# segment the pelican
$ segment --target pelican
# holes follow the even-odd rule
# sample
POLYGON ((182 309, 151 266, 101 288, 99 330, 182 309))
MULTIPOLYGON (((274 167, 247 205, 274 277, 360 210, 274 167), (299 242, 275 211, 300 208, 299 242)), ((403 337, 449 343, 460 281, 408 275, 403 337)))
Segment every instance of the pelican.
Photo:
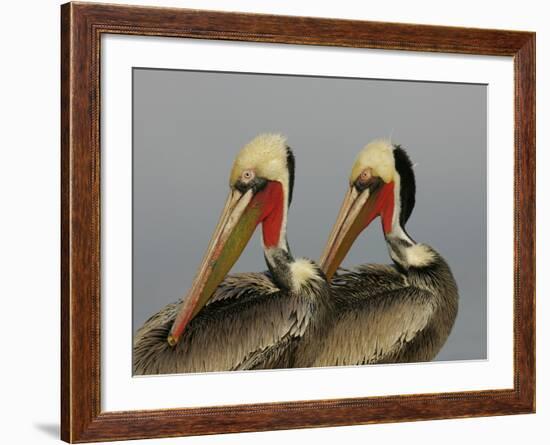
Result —
POLYGON ((359 154, 353 166, 346 196, 320 261, 321 267, 330 281, 332 277, 331 289, 337 314, 313 366, 358 365, 380 363, 396 363, 430 361, 437 355, 451 331, 458 309, 458 291, 454 277, 445 259, 429 245, 415 242, 405 230, 405 225, 411 214, 415 203, 415 177, 410 159, 402 148, 385 140, 375 140, 366 146, 359 154), (392 265, 366 264, 333 276, 358 235, 379 215, 392 265))
POLYGON ((286 236, 287 210, 292 198, 294 178, 294 157, 283 136, 275 134, 262 134, 255 138, 240 151, 234 162, 230 176, 230 193, 216 229, 193 283, 184 299, 166 306, 145 322, 135 335, 133 351, 133 367, 135 375, 295 367, 308 367, 316 357, 317 349, 309 345, 312 339, 322 335, 330 312, 330 288, 320 268, 312 261, 305 259, 294 259, 289 249, 286 236), (264 253, 268 271, 261 273, 243 273, 226 276, 244 249, 258 224, 262 224, 264 253))

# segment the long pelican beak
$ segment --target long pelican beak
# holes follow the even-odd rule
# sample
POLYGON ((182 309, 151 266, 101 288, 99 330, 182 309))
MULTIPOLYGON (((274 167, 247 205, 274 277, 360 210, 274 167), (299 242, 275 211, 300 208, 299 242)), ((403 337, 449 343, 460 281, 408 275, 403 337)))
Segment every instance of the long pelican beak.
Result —
POLYGON ((352 184, 347 192, 336 221, 328 240, 320 261, 321 268, 326 275, 329 282, 349 251, 352 245, 358 236, 383 209, 383 204, 393 191, 393 183, 389 184, 378 184, 374 187, 369 187, 360 193, 352 184))
POLYGON ((243 194, 236 190, 232 190, 227 200, 219 221, 202 262, 193 283, 173 324, 167 340, 171 346, 176 345, 187 325, 207 302, 239 257, 252 236, 261 216, 261 206, 253 200, 254 195, 251 189, 243 194))

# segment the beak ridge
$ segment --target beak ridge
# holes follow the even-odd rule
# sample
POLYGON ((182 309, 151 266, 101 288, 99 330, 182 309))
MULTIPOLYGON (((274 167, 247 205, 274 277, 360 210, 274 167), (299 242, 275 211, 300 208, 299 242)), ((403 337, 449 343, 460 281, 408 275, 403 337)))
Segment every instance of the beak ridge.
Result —
POLYGON ((208 301, 219 284, 237 260, 251 237, 257 224, 259 211, 257 207, 249 205, 253 197, 252 189, 242 193, 236 190, 231 190, 205 255, 199 268, 192 285, 185 298, 181 308, 173 324, 167 339, 168 344, 173 347, 177 344, 185 328, 192 319, 208 301))
POLYGON ((349 251, 354 241, 370 222, 377 214, 376 203, 380 188, 372 190, 369 187, 362 191, 358 191, 355 186, 351 185, 346 195, 338 216, 330 235, 326 246, 320 261, 321 267, 328 278, 329 282, 349 251))

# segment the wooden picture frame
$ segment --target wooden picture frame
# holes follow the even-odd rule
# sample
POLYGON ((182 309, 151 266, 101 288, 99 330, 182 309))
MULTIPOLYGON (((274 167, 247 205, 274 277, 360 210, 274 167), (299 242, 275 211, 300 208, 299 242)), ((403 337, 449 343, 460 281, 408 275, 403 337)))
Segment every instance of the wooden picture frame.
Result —
POLYGON ((535 33, 525 32, 265 15, 83 3, 68 3, 61 6, 61 236, 61 438, 68 442, 84 442, 330 426, 527 413, 535 412, 535 33), (513 56, 515 76, 514 299, 514 389, 323 400, 124 412, 102 412, 100 401, 100 230, 100 38, 105 33, 202 39, 213 39, 309 45, 507 56, 513 56))

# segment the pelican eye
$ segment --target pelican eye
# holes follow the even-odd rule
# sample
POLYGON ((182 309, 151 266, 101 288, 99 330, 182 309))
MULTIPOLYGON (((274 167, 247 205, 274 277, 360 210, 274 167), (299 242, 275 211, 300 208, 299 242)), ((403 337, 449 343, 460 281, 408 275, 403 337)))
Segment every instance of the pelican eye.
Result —
POLYGON ((255 174, 253 170, 246 170, 242 172, 241 176, 241 180, 246 183, 250 182, 255 176, 255 174))
POLYGON ((355 181, 354 185, 357 190, 361 192, 370 187, 376 185, 379 181, 381 179, 373 175, 371 168, 367 168, 362 171, 355 181))
POLYGON ((366 169, 362 171, 358 179, 362 182, 366 182, 372 178, 372 173, 370 169, 366 169))
POLYGON ((267 182, 264 178, 257 176, 254 170, 245 170, 240 174, 239 178, 233 186, 236 189, 243 193, 250 189, 252 189, 254 193, 256 193, 264 188, 267 182))

